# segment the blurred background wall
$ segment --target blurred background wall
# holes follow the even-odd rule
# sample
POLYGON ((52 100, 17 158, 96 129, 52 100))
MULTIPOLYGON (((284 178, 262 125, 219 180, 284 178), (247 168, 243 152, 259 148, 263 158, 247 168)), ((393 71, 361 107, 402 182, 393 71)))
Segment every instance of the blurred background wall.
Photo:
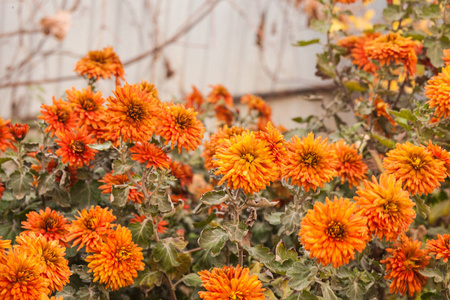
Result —
MULTIPOLYGON (((307 27, 311 19, 323 17, 316 0, 40 0, 1 0, 0 5, 0 117, 26 120, 35 118, 41 103, 50 103, 52 96, 63 97, 65 90, 72 87, 81 88, 86 86, 86 82, 74 74, 73 69, 76 62, 90 50, 95 50, 111 45, 125 65, 126 80, 130 83, 136 83, 144 79, 156 84, 163 100, 180 99, 195 85, 206 95, 210 90, 209 85, 224 84, 235 97, 248 93, 259 94, 270 100, 273 107, 275 122, 280 121, 290 128, 289 118, 304 116, 320 112, 320 102, 307 102, 296 96, 306 92, 328 93, 332 84, 315 76, 316 53, 320 51, 322 46, 317 44, 306 47, 292 47, 293 42, 324 37, 307 27)), ((352 7, 358 18, 332 26, 365 26, 372 16, 364 13, 365 9, 362 5, 352 7)), ((100 80, 99 88, 105 97, 110 95, 115 84, 112 80, 100 80)))

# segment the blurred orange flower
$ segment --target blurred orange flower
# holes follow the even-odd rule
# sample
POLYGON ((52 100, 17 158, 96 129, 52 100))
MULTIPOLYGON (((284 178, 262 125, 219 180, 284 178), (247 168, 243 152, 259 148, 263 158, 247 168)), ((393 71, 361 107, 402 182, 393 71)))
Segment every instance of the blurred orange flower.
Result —
POLYGON ((94 273, 94 282, 99 281, 100 284, 105 284, 107 289, 117 290, 121 287, 125 287, 134 283, 134 278, 138 277, 137 271, 143 271, 144 267, 142 249, 132 242, 132 234, 128 228, 119 225, 115 231, 111 232, 107 238, 94 249, 94 253, 85 259, 88 263, 89 271, 94 273))
POLYGON ((89 210, 84 209, 80 212, 78 210, 78 216, 75 215, 76 220, 73 220, 68 228, 70 233, 67 236, 67 241, 74 241, 72 246, 78 245, 77 252, 86 244, 86 252, 92 252, 93 247, 105 239, 107 235, 111 233, 116 224, 110 224, 117 219, 108 208, 102 208, 99 206, 91 206, 89 210))
POLYGON ((75 66, 75 72, 80 76, 86 75, 90 79, 94 77, 97 81, 100 77, 106 79, 111 77, 112 75, 116 77, 116 85, 120 85, 119 78, 124 80, 124 73, 123 66, 119 58, 114 51, 112 47, 106 47, 101 50, 89 51, 87 55, 77 62, 75 66))
POLYGON ((326 137, 323 141, 321 137, 314 139, 314 135, 311 131, 308 136, 301 139, 295 135, 287 145, 288 153, 286 163, 286 167, 283 174, 287 179, 291 177, 291 184, 296 185, 303 186, 306 192, 310 189, 316 191, 317 187, 324 187, 324 183, 328 182, 334 177, 338 175, 337 170, 338 164, 338 160, 335 153, 327 142, 326 137))
POLYGON ((3 241, 2 236, 0 236, 0 265, 5 263, 6 259, 6 254, 7 254, 6 250, 11 248, 11 241, 9 240, 4 240, 3 241))
POLYGON ((441 147, 437 145, 434 145, 430 140, 427 146, 427 147, 431 152, 434 158, 444 162, 444 165, 446 169, 446 173, 448 177, 450 174, 450 153, 445 150, 441 147))
POLYGON ((442 258, 444 263, 448 262, 448 261, 450 257, 450 234, 445 234, 443 235, 437 234, 437 239, 433 240, 427 240, 426 244, 426 248, 429 254, 435 255, 437 260, 442 258))
POLYGON ((254 133, 250 133, 244 132, 243 134, 232 137, 228 140, 224 140, 220 147, 216 151, 213 163, 218 169, 214 175, 224 175, 218 184, 220 185, 226 182, 228 187, 232 189, 238 189, 242 188, 246 193, 252 194, 266 188, 270 183, 278 178, 278 170, 277 166, 274 162, 274 158, 270 148, 265 140, 258 139, 254 133))
POLYGON ((8 125, 10 131, 14 137, 14 138, 16 141, 20 141, 24 139, 30 128, 28 124, 17 124, 17 123, 13 125, 10 122, 8 125))
POLYGON ((22 221, 22 228, 25 229, 24 233, 33 232, 42 235, 49 241, 58 241, 61 246, 66 247, 68 246, 66 240, 68 232, 68 220, 62 216, 59 212, 52 210, 48 207, 44 210, 40 210, 39 213, 33 211, 27 214, 27 221, 22 221))
POLYGON ((390 285, 390 293, 400 293, 403 297, 407 292, 410 298, 417 292, 421 291, 423 286, 425 283, 427 278, 419 273, 429 264, 430 255, 428 257, 426 251, 421 249, 421 241, 414 241, 410 238, 403 236, 400 242, 396 244, 396 249, 389 248, 385 250, 392 255, 381 261, 381 263, 386 264, 386 279, 393 279, 390 285))
POLYGON ((362 216, 362 212, 357 210, 357 205, 346 198, 339 198, 335 197, 334 201, 330 201, 327 196, 325 204, 319 202, 315 202, 313 210, 308 210, 306 216, 302 219, 300 232, 299 233, 300 239, 306 250, 310 252, 310 258, 317 258, 317 262, 326 266, 331 263, 335 269, 340 266, 348 263, 350 259, 354 259, 355 251, 362 252, 369 240, 367 224, 367 218, 362 216))
POLYGON ((408 142, 404 144, 397 143, 396 148, 388 152, 383 161, 383 167, 387 174, 394 174, 396 179, 401 181, 404 185, 404 189, 408 190, 412 195, 419 194, 431 194, 435 188, 439 187, 441 182, 445 181, 446 173, 446 169, 443 161, 433 158, 431 151, 422 146, 416 146, 408 142))
POLYGON ((192 169, 188 164, 184 164, 178 161, 172 160, 170 162, 170 167, 172 175, 178 179, 182 187, 185 187, 191 184, 193 179, 193 173, 192 169))
POLYGON ((337 169, 338 174, 341 178, 341 184, 344 184, 345 180, 347 179, 350 189, 354 186, 358 186, 362 180, 366 178, 367 174, 368 167, 363 163, 362 159, 362 155, 359 155, 356 149, 354 144, 350 145, 346 145, 343 139, 342 139, 332 145, 332 148, 335 152, 338 160, 337 169))
POLYGON ((146 164, 146 168, 152 167, 156 169, 168 169, 170 166, 170 160, 166 153, 162 149, 158 147, 154 144, 147 142, 142 142, 144 143, 137 144, 130 148, 131 156, 132 159, 142 164, 146 164))
POLYGON ((61 147, 54 152, 61 157, 61 161, 66 164, 76 167, 80 168, 84 165, 89 165, 89 162, 94 159, 95 155, 98 151, 89 147, 88 144, 94 144, 95 140, 91 136, 87 134, 86 130, 82 128, 77 132, 69 132, 57 134, 58 140, 55 142, 61 147))
POLYGON ((143 80, 140 82, 140 86, 143 91, 150 95, 151 98, 155 98, 159 100, 159 93, 155 85, 147 81, 143 80))
POLYGON ((205 100, 203 94, 194 86, 192 86, 192 90, 193 89, 191 93, 185 97, 185 104, 186 108, 192 108, 196 111, 198 112, 202 112, 203 111, 201 107, 205 100))
POLYGON ((448 86, 450 85, 450 65, 443 68, 441 72, 437 75, 428 80, 427 84, 425 87, 425 95, 428 99, 428 103, 430 108, 435 108, 435 116, 442 118, 450 118, 450 94, 448 90, 448 86))
POLYGON ((447 49, 443 51, 444 55, 444 57, 442 58, 445 63, 446 66, 450 66, 450 49, 447 49))
POLYGON ((382 173, 378 182, 374 175, 371 182, 364 180, 364 187, 358 187, 357 195, 354 199, 362 212, 368 219, 368 225, 370 232, 376 234, 381 240, 384 236, 387 241, 395 241, 401 233, 406 232, 416 216, 416 214, 413 208, 415 204, 409 197, 409 193, 403 190, 401 181, 397 181, 394 175, 389 175, 382 173))
POLYGON ((219 84, 219 85, 213 86, 209 86, 213 88, 213 89, 210 93, 207 98, 207 102, 214 104, 218 104, 222 99, 224 103, 225 104, 230 107, 233 107, 234 104, 232 96, 224 86, 219 84))
POLYGON ((45 132, 50 132, 52 137, 58 133, 63 133, 70 132, 76 125, 76 119, 73 113, 69 102, 60 99, 56 100, 53 96, 53 105, 49 105, 41 104, 41 115, 37 118, 44 120, 47 125, 45 132))
POLYGON ((207 290, 198 292, 201 299, 210 300, 238 299, 247 300, 262 300, 266 299, 263 293, 265 290, 262 286, 261 282, 256 274, 250 275, 250 270, 247 268, 243 268, 238 265, 235 269, 233 266, 225 266, 221 268, 215 268, 211 271, 205 270, 198 272, 202 281, 202 286, 207 290))
POLYGON ((176 146, 178 147, 178 151, 180 154, 183 147, 186 151, 195 150, 201 143, 205 130, 205 128, 201 121, 196 118, 197 113, 191 108, 186 109, 183 105, 170 103, 163 106, 164 107, 157 133, 165 139, 165 144, 171 143, 171 150, 176 146))

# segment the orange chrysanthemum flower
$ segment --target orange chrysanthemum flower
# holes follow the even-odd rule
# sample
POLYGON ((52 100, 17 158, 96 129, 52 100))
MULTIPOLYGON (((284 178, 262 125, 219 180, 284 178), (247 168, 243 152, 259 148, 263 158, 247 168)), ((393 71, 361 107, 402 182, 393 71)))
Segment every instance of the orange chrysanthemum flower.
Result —
POLYGON ((217 119, 217 120, 221 121, 230 127, 233 122, 234 118, 234 114, 227 106, 223 105, 217 105, 214 110, 215 110, 215 115, 217 119))
POLYGON ((58 133, 63 133, 70 132, 76 125, 76 119, 73 113, 69 102, 60 99, 56 100, 53 96, 53 105, 49 105, 41 104, 41 115, 37 118, 44 120, 48 125, 44 132, 51 132, 51 137, 58 133))
POLYGON ((68 232, 68 220, 62 216, 59 212, 52 210, 48 207, 44 210, 40 210, 39 213, 33 211, 27 214, 27 221, 22 221, 22 228, 25 229, 25 233, 29 232, 33 232, 40 235, 44 236, 47 240, 52 241, 58 241, 61 246, 67 247, 66 239, 68 232))
POLYGON ((95 130, 102 128, 106 125, 105 118, 105 112, 106 110, 103 104, 105 101, 102 97, 101 90, 96 93, 92 92, 90 85, 87 90, 83 89, 79 91, 74 88, 71 90, 66 90, 68 100, 73 106, 74 115, 78 120, 80 126, 86 126, 95 130))
POLYGON ((306 250, 310 252, 310 258, 317 258, 317 262, 326 266, 331 263, 336 268, 348 263, 350 259, 354 259, 355 251, 362 252, 370 238, 369 239, 367 224, 367 218, 361 214, 363 213, 357 210, 356 204, 345 198, 339 198, 335 197, 334 201, 330 201, 327 196, 325 204, 318 202, 315 203, 313 210, 308 210, 306 216, 302 219, 300 232, 299 233, 300 239, 306 250))
POLYGON ((358 186, 362 180, 366 178, 368 167, 363 163, 362 159, 362 155, 359 155, 356 149, 354 144, 350 145, 346 145, 343 139, 342 139, 332 145, 332 148, 335 152, 338 160, 338 164, 336 169, 338 174, 341 178, 341 184, 344 184, 345 180, 347 179, 350 189, 354 186, 358 186))
POLYGON ((409 37, 403 37, 398 33, 389 32, 388 34, 379 37, 373 40, 366 42, 364 49, 369 59, 379 61, 381 66, 388 65, 393 63, 397 64, 402 63, 405 68, 405 72, 410 75, 414 75, 416 71, 417 56, 416 53, 417 43, 409 37))
POLYGON ((153 97, 142 89, 140 84, 131 85, 125 84, 124 87, 116 86, 114 93, 115 97, 110 97, 107 99, 108 103, 107 115, 109 118, 107 127, 109 131, 105 136, 112 141, 117 141, 122 136, 123 141, 143 142, 148 141, 156 130, 160 108, 160 104, 159 100, 153 97))
POLYGON ((431 108, 435 108, 435 115, 440 118, 450 118, 450 92, 448 87, 450 86, 450 65, 442 69, 441 73, 431 78, 427 83, 425 87, 425 95, 428 99, 428 103, 431 108))
POLYGON ((132 159, 142 164, 146 164, 146 168, 152 167, 156 169, 169 169, 170 165, 170 161, 169 158, 165 152, 154 144, 147 142, 143 142, 145 143, 137 144, 130 148, 131 156, 132 159))
POLYGON ((148 94, 151 98, 155 98, 159 100, 159 93, 155 85, 147 81, 143 80, 140 82, 140 86, 142 90, 148 94))
POLYGON ((15 248, 9 251, 7 255, 5 264, 0 264, 0 299, 15 300, 49 300, 48 295, 50 291, 48 288, 49 281, 41 276, 42 270, 42 266, 35 256, 31 256, 22 249, 15 248))
POLYGON ((267 126, 264 131, 260 131, 255 133, 256 138, 266 141, 272 155, 274 159, 274 163, 277 165, 278 173, 279 174, 278 178, 279 180, 282 174, 282 171, 285 167, 285 162, 287 154, 286 143, 283 135, 273 126, 271 122, 268 122, 267 126))
POLYGON ((13 125, 10 122, 8 125, 11 133, 16 141, 21 141, 24 139, 30 128, 28 124, 17 124, 17 123, 13 125))
POLYGON ((242 188, 246 193, 254 194, 269 185, 271 181, 278 179, 278 168, 274 161, 274 157, 268 144, 265 140, 257 139, 254 133, 249 133, 245 132, 241 135, 239 135, 223 141, 223 142, 216 152, 213 163, 218 169, 214 174, 223 176, 218 185, 220 185, 226 182, 228 187, 234 189, 238 189, 242 188))
POLYGON ((400 243, 397 244, 395 249, 389 248, 385 250, 392 255, 391 256, 380 262, 386 265, 386 279, 393 279, 390 285, 390 293, 399 293, 404 296, 407 292, 410 297, 412 297, 416 291, 417 292, 421 291, 422 287, 425 283, 427 278, 419 273, 429 264, 430 255, 428 257, 426 251, 421 249, 421 241, 414 241, 410 238, 407 238, 403 236, 400 243))
POLYGON ((214 168, 213 163, 213 157, 215 154, 216 150, 225 140, 230 139, 230 137, 242 134, 244 132, 249 132, 242 127, 229 127, 226 125, 222 128, 218 130, 220 131, 210 136, 210 142, 204 142, 204 151, 201 156, 205 158, 204 164, 206 169, 210 170, 214 168))
POLYGON ((6 121, 1 118, 0 119, 0 151, 5 152, 7 148, 14 148, 14 146, 12 143, 14 139, 14 137, 9 128, 10 120, 6 120, 6 121))
POLYGON ((121 287, 125 287, 134 283, 134 280, 137 276, 137 271, 144 270, 142 249, 132 242, 132 236, 129 228, 118 226, 106 239, 106 240, 97 246, 93 255, 87 256, 86 261, 88 262, 89 272, 94 272, 94 282, 99 281, 100 284, 105 284, 107 289, 117 290, 121 287))
POLYGON ((10 249, 11 247, 11 241, 9 240, 4 240, 3 241, 2 236, 0 236, 0 265, 5 263, 6 259, 6 249, 10 249))
POLYGON ((108 208, 102 208, 99 206, 91 206, 89 210, 84 209, 81 211, 77 211, 79 216, 75 216, 76 220, 72 221, 69 227, 69 233, 67 236, 67 241, 71 241, 74 240, 72 246, 79 245, 77 251, 81 249, 86 244, 86 251, 91 253, 93 247, 105 239, 107 235, 111 233, 116 224, 111 224, 116 218, 108 208))
MULTIPOLYGON (((116 175, 112 175, 112 173, 106 173, 102 180, 98 181, 106 184, 100 186, 99 188, 102 190, 102 194, 108 194, 112 193, 112 189, 114 185, 123 185, 129 183, 129 180, 127 175, 126 174, 116 175)), ((144 197, 143 193, 134 188, 130 188, 129 191, 127 202, 131 200, 133 202, 139 204, 143 202, 144 198, 144 197)), ((131 173, 131 176, 134 176, 134 173, 131 173)))
POLYGON ((178 179, 182 187, 185 187, 191 184, 193 179, 193 173, 192 169, 188 164, 184 164, 178 161, 172 160, 170 162, 170 167, 172 175, 178 179))
POLYGON ((194 86, 192 86, 192 90, 193 89, 191 93, 185 97, 185 107, 188 108, 192 108, 196 111, 200 112, 201 110, 202 112, 201 107, 205 100, 203 94, 194 86))
POLYGON ((172 103, 170 104, 165 104, 157 134, 161 136, 166 140, 165 144, 171 143, 171 150, 177 145, 179 154, 184 147, 186 151, 195 150, 201 143, 205 130, 205 128, 201 121, 196 118, 197 113, 192 108, 186 109, 183 105, 179 104, 176 105, 172 103))
POLYGON ((219 84, 215 86, 211 86, 213 89, 208 96, 207 101, 208 102, 213 104, 217 104, 218 103, 222 100, 227 106, 232 107, 234 105, 232 96, 224 86, 219 84))
POLYGON ((426 244, 426 248, 429 254, 432 254, 436 256, 436 259, 440 259, 442 258, 444 263, 448 262, 448 261, 450 257, 450 234, 445 234, 443 235, 437 234, 437 239, 435 240, 427 240, 426 244))
POLYGON ((427 147, 431 152, 434 158, 444 162, 444 165, 446 169, 446 173, 448 177, 450 174, 450 153, 443 149, 442 147, 435 145, 432 144, 431 140, 430 140, 427 146, 427 147))
POLYGON ((256 96, 254 95, 248 94, 242 97, 241 98, 241 102, 242 104, 246 104, 248 106, 249 110, 253 110, 257 111, 260 115, 269 119, 269 121, 272 114, 272 110, 261 97, 256 96))
POLYGON ((56 142, 60 147, 55 153, 60 156, 63 163, 68 163, 68 165, 80 168, 84 165, 89 165, 89 162, 94 159, 95 155, 98 151, 89 147, 88 144, 94 144, 95 140, 91 136, 87 134, 86 130, 82 128, 77 132, 70 131, 63 134, 57 134, 58 139, 56 142))
POLYGON ((338 175, 336 169, 338 165, 338 160, 335 153, 327 142, 326 137, 323 141, 321 137, 314 139, 314 135, 311 131, 308 136, 301 139, 295 135, 287 145, 288 152, 284 174, 285 178, 291 178, 291 184, 303 186, 306 192, 311 188, 315 191, 319 187, 323 187, 325 183, 329 181, 334 177, 338 175))
POLYGON ((370 73, 374 74, 379 68, 379 67, 370 61, 368 57, 365 49, 365 45, 369 42, 377 38, 382 34, 379 33, 365 33, 364 36, 359 37, 356 41, 353 48, 351 49, 352 63, 358 67, 358 68, 370 73))
POLYGON ((112 47, 106 47, 101 50, 91 51, 88 52, 87 56, 83 57, 75 66, 75 72, 80 76, 86 75, 90 79, 94 77, 97 81, 100 77, 106 79, 110 78, 112 75, 116 77, 116 85, 120 85, 119 78, 124 79, 124 73, 123 66, 120 59, 114 51, 112 47))
POLYGON ((391 109, 388 103, 384 102, 381 97, 378 96, 373 99, 373 104, 375 107, 375 112, 378 117, 384 116, 382 117, 386 118, 390 123, 394 128, 396 124, 393 118, 388 114, 388 110, 390 110, 391 109))
POLYGON ((422 146, 415 146, 408 142, 404 144, 397 143, 396 148, 388 152, 386 157, 383 161, 383 167, 387 174, 394 174, 396 179, 402 181, 404 188, 409 191, 411 195, 420 194, 428 194, 432 193, 434 189, 440 186, 440 182, 443 182, 446 176, 446 170, 443 162, 434 158, 429 150, 422 146))
POLYGON ((264 300, 265 298, 263 293, 265 290, 262 286, 261 282, 256 274, 250 275, 250 270, 247 268, 243 268, 238 265, 235 269, 233 266, 225 266, 221 268, 215 268, 211 271, 205 270, 198 272, 202 281, 202 286, 207 290, 198 292, 201 299, 210 300, 240 299, 245 300, 264 300))
POLYGON ((14 246, 20 248, 30 256, 33 256, 37 258, 41 265, 41 276, 46 279, 48 279, 49 286, 48 287, 52 293, 55 290, 61 291, 66 284, 69 283, 69 277, 72 275, 68 265, 68 261, 64 258, 65 254, 65 248, 59 245, 57 241, 48 241, 42 236, 38 236, 34 232, 29 233, 23 233, 15 238, 19 246, 14 246))
POLYGON ((444 55, 444 57, 442 58, 445 63, 446 66, 450 66, 450 49, 447 49, 443 51, 444 55))
POLYGON ((401 181, 397 181, 394 175, 388 175, 383 173, 380 177, 379 183, 373 175, 372 182, 365 180, 364 187, 358 187, 357 195, 354 199, 362 212, 368 219, 368 224, 369 230, 381 239, 384 237, 388 241, 393 241, 397 239, 399 235, 407 231, 409 226, 413 221, 416 215, 413 208, 415 204, 409 197, 409 193, 403 190, 401 181))

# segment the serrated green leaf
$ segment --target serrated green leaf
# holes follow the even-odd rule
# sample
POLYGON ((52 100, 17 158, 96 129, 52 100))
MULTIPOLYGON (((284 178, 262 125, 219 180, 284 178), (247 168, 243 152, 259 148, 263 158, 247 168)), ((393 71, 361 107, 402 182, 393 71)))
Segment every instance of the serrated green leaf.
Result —
POLYGON ((134 242, 144 249, 148 249, 151 245, 151 239, 153 235, 154 231, 153 224, 152 220, 151 220, 147 218, 142 221, 142 223, 137 222, 129 224, 128 228, 129 228, 132 234, 132 238, 134 242))
POLYGON ((190 273, 192 274, 185 275, 182 279, 183 283, 187 286, 192 287, 200 286, 202 284, 202 280, 200 279, 199 275, 198 275, 194 273, 190 273))
POLYGON ((314 278, 317 273, 317 268, 315 269, 315 273, 312 273, 310 268, 303 263, 299 262, 296 262, 287 270, 286 275, 290 278, 288 283, 291 288, 297 291, 301 291, 305 289, 313 282, 314 282, 314 278))
POLYGON ((210 252, 211 256, 216 256, 220 254, 221 250, 225 245, 229 237, 227 232, 221 228, 207 228, 202 231, 198 240, 198 244, 204 249, 210 252))
POLYGON ((171 243, 169 239, 165 239, 158 242, 155 247, 153 251, 153 257, 155 261, 159 263, 163 270, 167 272, 171 271, 175 267, 179 266, 180 264, 177 259, 178 257, 178 253, 173 243, 171 243))
POLYGON ((348 299, 363 299, 366 291, 366 289, 361 286, 358 282, 358 281, 353 280, 348 283, 348 288, 346 292, 346 296, 350 298, 348 299))
POLYGON ((88 146, 92 149, 94 149, 98 151, 102 151, 110 149, 112 145, 112 142, 108 141, 102 144, 89 144, 88 146))
POLYGON ((436 268, 426 268, 418 272, 423 275, 429 278, 433 278, 436 283, 442 282, 443 280, 442 273, 440 269, 436 268))
POLYGON ((313 44, 320 43, 320 39, 311 39, 313 40, 303 41, 298 41, 294 44, 293 45, 293 46, 302 47, 307 46, 313 44))
POLYGON ((19 200, 30 194, 33 180, 33 176, 29 173, 22 174, 17 170, 10 175, 10 179, 9 180, 6 184, 7 188, 12 189, 14 194, 15 198, 19 200))
POLYGON ((145 269, 144 271, 139 273, 134 283, 135 288, 136 287, 145 287, 147 291, 153 289, 154 286, 160 286, 164 277, 163 273, 160 271, 152 271, 149 269, 145 269))
POLYGON ((239 225, 229 221, 223 223, 223 228, 229 233, 229 237, 230 241, 235 242, 241 242, 245 235, 247 234, 248 230, 248 226, 244 223, 240 222, 239 225))
POLYGON ((333 290, 331 288, 329 284, 322 284, 321 287, 322 292, 323 296, 323 300, 339 300, 339 299, 335 294, 333 290))
POLYGON ((55 177, 53 173, 41 173, 38 178, 38 183, 37 190, 39 197, 48 193, 54 188, 55 188, 55 177))
POLYGON ((119 207, 123 207, 127 204, 130 188, 129 186, 123 187, 116 186, 112 186, 111 198, 111 202, 113 205, 117 205, 119 207))
POLYGON ((75 296, 76 291, 75 288, 69 285, 65 286, 64 286, 62 291, 60 291, 56 292, 55 297, 57 300, 60 296, 61 297, 65 300, 77 300, 77 298, 75 296))
POLYGON ((275 257, 273 253, 271 253, 270 249, 261 245, 258 245, 254 247, 246 247, 245 249, 249 254, 251 256, 259 261, 264 264, 266 264, 273 260, 274 260, 275 257))
POLYGON ((276 253, 275 260, 276 261, 282 263, 290 259, 294 261, 296 261, 298 257, 297 253, 293 250, 287 250, 285 247, 285 246, 281 239, 280 241, 277 245, 275 255, 276 253))
POLYGON ((443 50, 448 49, 450 48, 450 42, 448 38, 444 37, 440 38, 442 39, 437 39, 433 37, 427 37, 424 42, 424 46, 427 50, 426 49, 426 53, 434 67, 439 68, 443 66, 444 66, 444 61, 442 60, 443 54, 443 50))
POLYGON ((270 214, 265 213, 264 215, 264 219, 272 225, 277 225, 281 224, 281 215, 284 213, 280 212, 273 212, 270 214))
POLYGON ((229 197, 225 191, 209 191, 202 195, 200 199, 201 202, 207 205, 213 206, 214 205, 218 205, 229 199, 229 197))
POLYGON ((403 118, 403 119, 414 122, 415 121, 417 120, 417 117, 413 114, 411 110, 403 108, 399 111, 390 110, 389 113, 397 117, 403 118))
POLYGON ((113 168, 113 174, 111 175, 120 175, 125 173, 131 169, 134 165, 133 159, 132 161, 131 158, 127 158, 126 162, 124 164, 121 159, 117 159, 113 161, 112 170, 113 168))

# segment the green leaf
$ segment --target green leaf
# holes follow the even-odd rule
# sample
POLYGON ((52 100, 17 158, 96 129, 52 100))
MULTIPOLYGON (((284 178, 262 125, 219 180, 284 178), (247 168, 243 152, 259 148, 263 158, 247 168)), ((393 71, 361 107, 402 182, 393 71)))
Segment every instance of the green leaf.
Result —
POLYGON ((132 234, 132 238, 134 242, 144 249, 148 249, 151 245, 151 239, 153 235, 154 232, 152 220, 151 220, 147 218, 142 221, 142 223, 137 222, 129 224, 128 228, 129 228, 132 234))
POLYGON ((82 209, 84 208, 88 208, 93 205, 97 205, 101 199, 101 189, 100 191, 101 182, 95 181, 79 180, 81 181, 77 181, 70 191, 70 196, 73 202, 77 204, 78 208, 82 209))
POLYGON ((331 26, 331 23, 327 22, 329 21, 315 19, 311 21, 311 23, 310 27, 314 30, 316 31, 324 34, 327 33, 331 26))
POLYGON ((417 6, 415 11, 419 18, 428 20, 431 19, 436 19, 440 18, 440 9, 439 5, 433 4, 431 4, 431 5, 427 7, 427 6, 418 7, 417 6))
POLYGON ((323 296, 323 300, 337 300, 339 299, 335 294, 331 288, 329 284, 322 284, 321 288, 323 296))
POLYGON ((344 81, 344 86, 351 92, 356 92, 354 91, 361 92, 368 90, 366 89, 368 88, 364 87, 357 82, 355 81, 346 81, 345 83, 344 81))
POLYGON ((170 196, 164 191, 162 192, 157 193, 156 198, 155 196, 156 203, 160 212, 165 213, 170 212, 174 210, 173 202, 171 200, 170 196))
POLYGON ((183 283, 187 286, 192 287, 196 287, 201 285, 202 283, 202 281, 198 275, 194 273, 190 273, 192 274, 185 275, 182 279, 183 283))
POLYGON ((161 286, 164 276, 162 272, 160 271, 152 271, 149 269, 145 269, 144 271, 139 273, 137 278, 135 279, 134 286, 137 287, 145 287, 145 290, 149 291, 149 290, 153 289, 154 286, 161 286))
POLYGON ((62 297, 65 300, 77 300, 77 298, 75 296, 76 291, 75 288, 69 285, 65 286, 64 286, 62 291, 58 291, 55 295, 55 298, 58 299, 58 297, 62 297))
POLYGON ((265 213, 264 215, 264 219, 272 225, 280 225, 281 223, 281 215, 284 213, 280 212, 273 212, 270 214, 265 213))
POLYGON ((427 37, 424 42, 424 47, 426 47, 426 53, 434 67, 439 68, 443 66, 444 66, 444 61, 442 60, 443 54, 443 50, 448 49, 450 48, 450 41, 448 38, 444 37, 438 40, 433 37, 427 37))
POLYGON ((383 17, 386 21, 391 23, 395 21, 398 21, 404 16, 405 12, 406 11, 401 10, 401 8, 397 5, 389 5, 388 7, 383 10, 383 17))
POLYGON ((2 236, 2 239, 7 239, 13 241, 14 241, 16 236, 20 234, 21 230, 21 227, 20 222, 13 220, 13 222, 12 224, 8 224, 5 222, 4 224, 0 225, 0 236, 2 236))
POLYGON ((14 159, 11 157, 0 157, 0 165, 1 165, 6 162, 14 159))
POLYGON ((124 164, 121 159, 118 159, 114 160, 112 167, 113 170, 113 174, 111 175, 120 175, 125 173, 131 169, 134 165, 133 159, 132 161, 131 158, 127 158, 126 162, 124 164))
POLYGON ((413 114, 411 110, 403 108, 399 111, 390 110, 389 113, 397 117, 399 117, 413 122, 417 120, 417 117, 413 114))
POLYGON ((88 146, 92 149, 99 150, 97 151, 102 151, 110 149, 112 145, 112 142, 108 141, 102 144, 89 144, 88 146))
POLYGON ((209 191, 201 196, 200 201, 205 204, 208 205, 212 206, 214 205, 218 205, 229 199, 229 197, 226 193, 225 191, 209 191))
POLYGON ((248 233, 248 228, 246 224, 241 222, 238 224, 236 224, 230 221, 228 221, 223 223, 223 228, 228 232, 230 241, 235 242, 241 242, 246 234, 248 233))
POLYGON ((130 186, 120 187, 116 185, 112 187, 111 198, 111 202, 113 205, 117 205, 119 207, 123 207, 127 204, 130 188, 130 186))
POLYGON ((330 63, 328 52, 326 52, 321 54, 317 54, 317 68, 320 74, 316 74, 323 78, 335 78, 336 76, 333 64, 330 63))
POLYGON ((299 211, 295 211, 295 209, 293 205, 289 205, 286 209, 286 210, 280 217, 280 221, 282 225, 281 229, 280 227, 281 232, 286 233, 284 234, 290 235, 299 228, 300 222, 301 212, 299 211))
POLYGON ((217 227, 215 228, 207 228, 202 231, 198 240, 198 244, 204 249, 210 252, 211 256, 215 257, 220 254, 221 250, 225 245, 229 237, 227 232, 221 228, 217 227))
POLYGON ((438 283, 443 281, 442 273, 440 269, 436 268, 426 268, 418 272, 423 275, 429 278, 434 278, 434 280, 437 284, 438 283))
POLYGON ((83 300, 100 300, 98 290, 96 286, 92 286, 88 287, 81 287, 76 294, 76 299, 83 300))
POLYGON ((266 264, 272 261, 275 257, 273 253, 271 253, 270 249, 261 245, 258 245, 254 247, 247 247, 245 248, 251 257, 255 258, 261 262, 261 263, 266 264))
POLYGON ((207 215, 207 217, 203 220, 192 225, 196 228, 203 228, 211 222, 216 216, 214 212, 211 212, 213 213, 207 215))
POLYGON ((320 43, 320 39, 311 39, 313 40, 303 41, 296 41, 298 42, 292 45, 294 46, 300 47, 307 46, 313 44, 320 43))
POLYGON ((173 268, 179 266, 180 264, 177 259, 178 257, 178 253, 176 249, 174 244, 170 242, 167 238, 158 242, 155 247, 153 251, 153 257, 155 262, 159 262, 163 270, 167 272, 173 270, 173 268))
POLYGON ((81 280, 82 281, 86 283, 91 282, 93 278, 92 275, 93 274, 88 273, 89 269, 87 265, 71 265, 71 270, 72 274, 75 274, 79 276, 81 280))
POLYGON ((264 292, 264 296, 265 298, 263 299, 268 300, 278 300, 278 299, 275 295, 271 289, 266 289, 264 292))
POLYGON ((384 146, 385 146, 391 149, 394 149, 396 145, 395 141, 386 138, 378 134, 373 132, 372 134, 371 132, 371 137, 377 140, 384 146))
POLYGON ((15 198, 19 200, 30 194, 33 180, 33 176, 29 173, 22 174, 17 170, 10 175, 10 179, 9 180, 6 184, 7 188, 12 189, 14 194, 15 198))
POLYGON ((277 245, 275 254, 276 254, 275 260, 278 262, 282 263, 290 259, 294 261, 298 260, 298 256, 295 250, 287 250, 285 247, 285 246, 281 239, 280 241, 277 245))
POLYGON ((50 173, 41 173, 38 178, 38 182, 37 191, 39 196, 45 195, 46 194, 50 192, 55 186, 55 177, 53 173, 49 174, 50 173))
POLYGON ((425 203, 424 199, 423 199, 416 195, 414 197, 416 204, 417 211, 419 215, 423 218, 427 218, 428 215, 430 215, 431 211, 429 206, 426 204, 425 203))
POLYGON ((303 291, 298 297, 296 300, 314 300, 319 299, 316 296, 307 291, 303 291))
POLYGON ((289 287, 295 290, 300 291, 304 290, 316 279, 314 279, 317 273, 317 267, 314 269, 306 265, 302 262, 295 262, 292 266, 285 274, 290 278, 289 283, 289 287))
POLYGON ((366 290, 355 280, 353 280, 348 283, 348 288, 345 295, 349 297, 349 299, 363 299, 366 292, 366 290))
POLYGON ((58 206, 65 207, 70 207, 70 203, 71 197, 68 190, 64 187, 62 187, 59 185, 55 185, 53 189, 50 191, 50 195, 52 199, 58 206))

